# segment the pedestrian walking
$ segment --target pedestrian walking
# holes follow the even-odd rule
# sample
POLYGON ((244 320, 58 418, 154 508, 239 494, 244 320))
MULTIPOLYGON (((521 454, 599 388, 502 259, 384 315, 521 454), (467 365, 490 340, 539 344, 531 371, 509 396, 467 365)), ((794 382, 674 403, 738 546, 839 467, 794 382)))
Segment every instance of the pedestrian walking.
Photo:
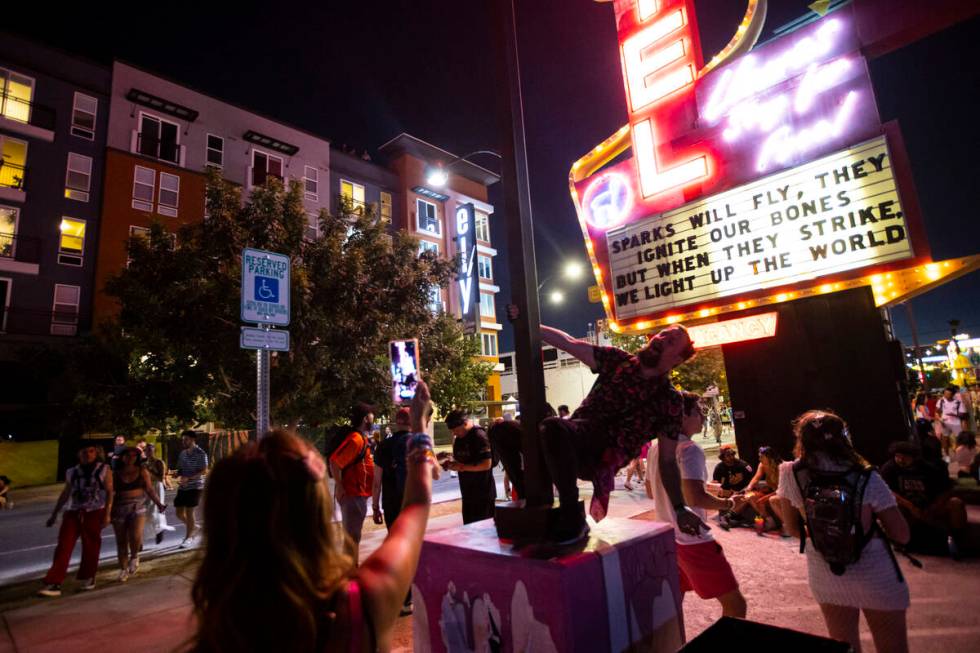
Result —
POLYGON ((801 547, 806 553, 810 590, 819 605, 831 637, 849 643, 856 653, 860 653, 862 647, 859 631, 860 612, 864 613, 877 651, 901 653, 908 651, 906 612, 910 603, 908 587, 887 540, 903 545, 909 540, 909 530, 892 494, 882 478, 852 446, 846 423, 831 411, 807 411, 794 422, 796 460, 781 464, 778 496, 790 533, 801 538, 801 547), (810 545, 806 547, 804 537, 809 537, 810 545))
POLYGON ((82 543, 81 563, 77 575, 82 590, 94 590, 102 539, 102 529, 108 525, 113 499, 113 479, 108 465, 98 459, 99 453, 95 445, 83 444, 78 451, 79 464, 67 470, 65 484, 46 526, 53 527, 58 515, 67 503, 68 507, 63 514, 52 564, 43 580, 44 584, 38 595, 49 597, 60 596, 62 583, 65 577, 76 541, 81 537, 82 543))
POLYGON ((117 467, 120 457, 126 448, 126 436, 118 435, 114 437, 114 443, 112 452, 108 456, 108 463, 113 470, 117 467))
POLYGON ((460 410, 450 411, 446 418, 446 424, 454 437, 452 459, 448 464, 448 469, 457 472, 462 502, 462 515, 464 525, 493 517, 496 495, 496 488, 492 470, 493 466, 493 457, 491 444, 485 430, 474 423, 468 414, 460 410))
MULTIPOLYGON (((405 491, 397 529, 392 530, 378 549, 358 568, 344 549, 345 538, 332 522, 332 501, 325 476, 325 460, 303 439, 283 431, 274 431, 218 462, 213 471, 205 513, 206 548, 192 591, 197 627, 189 647, 193 653, 291 651, 341 652, 375 650, 386 651, 392 648, 392 632, 415 573, 430 509, 434 466, 430 438, 421 433, 411 439, 407 454, 405 491)), ((416 418, 414 402, 412 424, 423 421, 416 418)))
MULTIPOLYGON (((144 465, 149 475, 151 483, 161 501, 165 503, 165 497, 167 473, 167 467, 165 461, 155 456, 156 448, 153 443, 147 443, 145 450, 146 459, 144 465)), ((162 543, 166 531, 174 531, 175 527, 169 525, 164 511, 159 509, 153 501, 148 499, 147 504, 148 516, 147 521, 150 525, 155 535, 155 543, 158 545, 162 543)))
POLYGON ((953 384, 944 388, 942 397, 937 401, 936 412, 936 417, 938 421, 938 429, 941 435, 943 449, 947 462, 952 449, 955 445, 956 438, 964 428, 964 422, 968 420, 969 416, 965 402, 958 392, 958 387, 953 384))
POLYGON ((118 561, 120 569, 118 580, 125 583, 137 570, 140 564, 139 554, 142 549, 146 512, 146 505, 148 498, 161 513, 166 507, 156 492, 147 469, 140 464, 140 450, 131 446, 119 455, 117 468, 113 473, 114 499, 111 512, 111 517, 116 539, 118 561))
MULTIPOLYGON (((679 571, 680 589, 683 593, 693 590, 701 599, 717 599, 722 607, 722 616, 745 618, 747 611, 747 603, 721 546, 716 542, 709 530, 697 535, 686 534, 678 528, 675 511, 658 473, 658 442, 653 442, 650 448, 647 459, 649 485, 648 496, 654 500, 657 518, 671 523, 674 527, 679 571)), ((703 521, 707 521, 707 509, 729 512, 738 508, 743 498, 717 498, 707 493, 705 487, 708 478, 705 453, 691 438, 700 432, 705 419, 698 395, 685 392, 683 415, 676 453, 676 464, 679 471, 685 502, 703 521)))
POLYGON ((335 495, 340 506, 343 526, 353 542, 354 546, 353 553, 356 562, 357 550, 367 512, 368 501, 372 494, 373 488, 374 463, 370 448, 370 437, 374 420, 374 407, 365 403, 359 403, 352 407, 350 431, 346 437, 331 455, 329 461, 335 481, 335 495))
POLYGON ((208 467, 208 457, 206 453, 197 443, 197 434, 193 431, 187 430, 182 433, 181 441, 183 448, 178 457, 176 475, 178 482, 178 490, 174 502, 177 516, 185 525, 185 536, 179 547, 183 548, 196 544, 197 529, 195 511, 200 502, 205 485, 205 477, 208 467))

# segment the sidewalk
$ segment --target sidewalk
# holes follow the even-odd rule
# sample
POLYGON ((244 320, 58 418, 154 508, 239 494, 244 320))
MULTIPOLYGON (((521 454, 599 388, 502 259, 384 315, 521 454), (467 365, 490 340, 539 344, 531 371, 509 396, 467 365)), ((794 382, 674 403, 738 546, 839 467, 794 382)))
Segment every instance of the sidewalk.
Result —
MULTIPOLYGON (((102 652, 108 647, 115 651, 171 651, 192 633, 189 591, 194 566, 181 563, 184 567, 163 576, 139 578, 122 585, 100 578, 100 588, 88 594, 73 593, 73 584, 66 584, 67 594, 60 599, 37 600, 0 614, 0 653, 61 653, 69 647, 73 653, 102 652), (119 639, 119 632, 140 633, 139 638, 119 639), (120 646, 120 642, 133 641, 132 647, 120 646)), ((724 532, 712 520, 714 537, 723 545, 748 601, 750 619, 823 635, 827 633, 818 607, 813 601, 807 587, 805 559, 798 552, 798 542, 769 535, 761 538, 747 528, 724 532)), ((926 568, 919 570, 901 561, 913 597, 908 624, 912 651, 927 653, 965 653, 975 651, 980 637, 980 623, 975 615, 976 588, 980 586, 980 561, 957 562, 936 558, 922 558, 926 568)), ((717 602, 701 600, 688 594, 683 605, 688 639, 700 633, 721 615, 717 602)), ((652 504, 640 490, 629 492, 618 489, 610 502, 610 516, 650 520, 652 504)), ((438 512, 449 511, 430 519, 429 532, 457 526, 462 523, 457 503, 443 504, 438 512)), ((395 632, 395 651, 411 651, 412 619, 400 619, 395 632)), ((361 546, 362 559, 377 547, 385 533, 380 529, 365 533, 361 546)), ((869 634, 862 621, 862 632, 867 650, 873 650, 869 634)), ((107 580, 115 574, 103 573, 107 580)))

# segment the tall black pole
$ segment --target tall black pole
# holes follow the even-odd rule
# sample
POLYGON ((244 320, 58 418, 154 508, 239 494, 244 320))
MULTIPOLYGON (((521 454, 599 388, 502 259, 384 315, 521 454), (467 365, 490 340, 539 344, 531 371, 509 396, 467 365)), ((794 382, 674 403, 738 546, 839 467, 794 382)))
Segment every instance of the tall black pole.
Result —
POLYGON ((518 52, 514 0, 488 0, 494 32, 497 107, 502 163, 505 221, 507 226, 508 262, 512 286, 512 303, 519 307, 520 316, 513 324, 515 332, 516 367, 521 418, 527 501, 530 506, 550 505, 552 501, 551 485, 540 471, 544 466, 537 435, 537 428, 544 415, 545 396, 535 255, 518 52))

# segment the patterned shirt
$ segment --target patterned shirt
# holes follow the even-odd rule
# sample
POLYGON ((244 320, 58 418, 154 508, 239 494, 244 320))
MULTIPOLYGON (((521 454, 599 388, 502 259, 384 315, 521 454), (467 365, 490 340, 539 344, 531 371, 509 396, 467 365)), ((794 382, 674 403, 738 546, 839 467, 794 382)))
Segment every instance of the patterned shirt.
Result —
POLYGON ((602 440, 603 451, 592 472, 594 489, 590 512, 597 521, 603 518, 607 512, 609 495, 613 489, 616 472, 638 456, 644 444, 661 436, 676 438, 680 432, 683 413, 683 400, 680 394, 669 381, 669 375, 647 379, 643 374, 643 368, 637 357, 616 347, 593 347, 594 371, 599 375, 588 395, 571 417, 588 422, 589 430, 602 440))
MULTIPOLYGON (((179 455, 177 468, 179 477, 189 477, 207 470, 208 464, 208 458, 206 452, 200 447, 195 444, 189 448, 181 451, 179 455)), ((188 490, 199 490, 204 488, 206 482, 203 475, 195 479, 189 480, 186 484, 181 486, 181 489, 188 490)))

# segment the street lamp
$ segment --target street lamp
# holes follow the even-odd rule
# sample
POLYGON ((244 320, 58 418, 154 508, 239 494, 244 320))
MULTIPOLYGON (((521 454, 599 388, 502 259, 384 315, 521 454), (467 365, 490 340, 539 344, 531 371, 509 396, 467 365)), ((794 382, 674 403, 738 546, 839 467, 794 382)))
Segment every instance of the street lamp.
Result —
POLYGON ((574 280, 578 280, 582 278, 584 269, 581 263, 577 261, 571 261, 565 264, 564 275, 567 279, 574 280))
POLYGON ((549 301, 553 304, 557 305, 563 303, 564 299, 564 293, 559 290, 553 290, 549 295, 549 301))
POLYGON ((473 156, 480 155, 489 155, 497 157, 498 159, 502 158, 500 154, 491 150, 476 150, 465 155, 457 157, 444 166, 441 162, 427 169, 426 182, 431 186, 440 188, 448 184, 449 172, 452 166, 473 156))

